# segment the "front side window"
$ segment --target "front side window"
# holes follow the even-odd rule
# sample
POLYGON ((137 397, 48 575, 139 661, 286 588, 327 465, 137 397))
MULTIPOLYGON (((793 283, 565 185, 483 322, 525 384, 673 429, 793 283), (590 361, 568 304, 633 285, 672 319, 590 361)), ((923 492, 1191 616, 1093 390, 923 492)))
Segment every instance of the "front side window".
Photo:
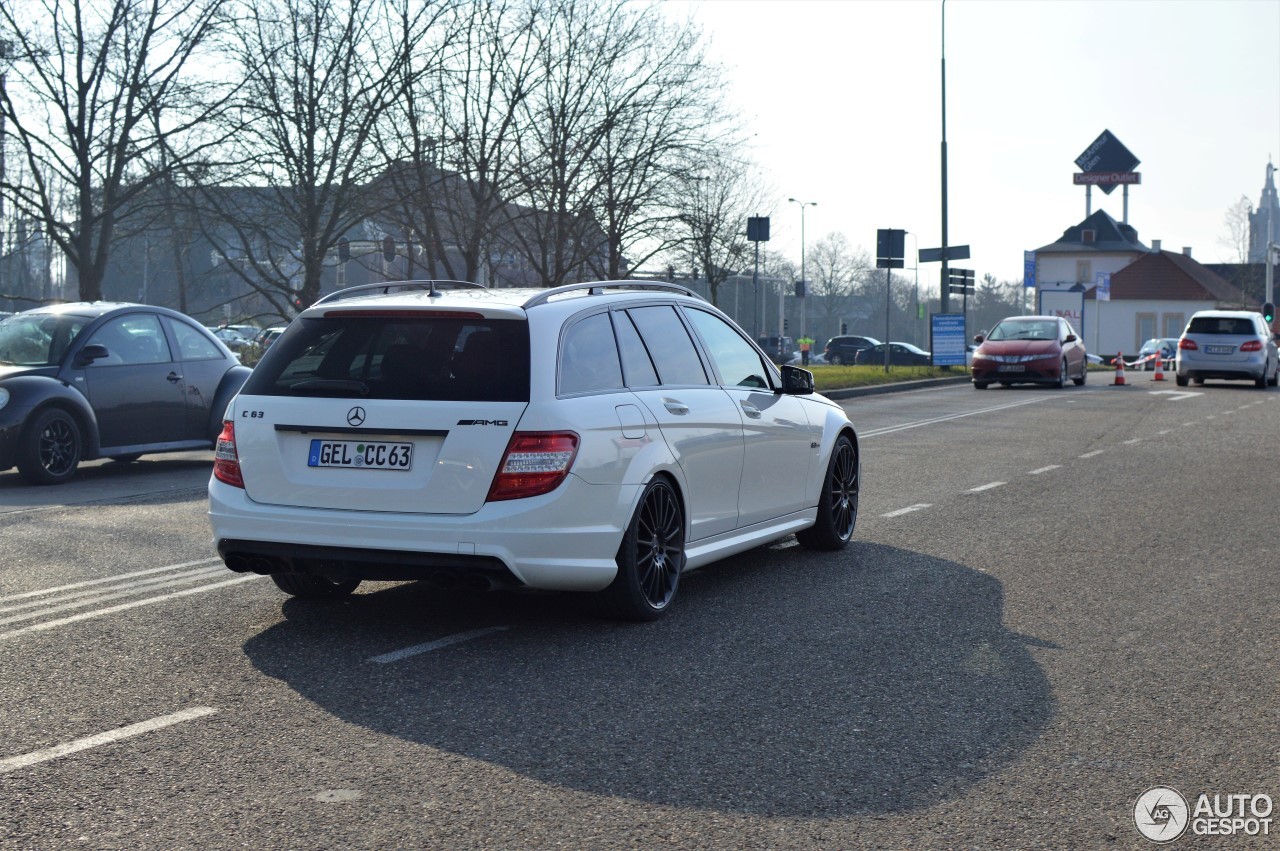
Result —
POLYGON ((719 317, 702 310, 688 309, 685 313, 706 344, 708 351, 724 385, 754 388, 769 388, 768 371, 756 350, 739 334, 719 317))
POLYGON ((151 314, 134 314, 121 316, 111 320, 97 330, 87 343, 106 346, 108 356, 94 361, 92 366, 133 365, 163 363, 171 360, 169 347, 158 317, 151 314))

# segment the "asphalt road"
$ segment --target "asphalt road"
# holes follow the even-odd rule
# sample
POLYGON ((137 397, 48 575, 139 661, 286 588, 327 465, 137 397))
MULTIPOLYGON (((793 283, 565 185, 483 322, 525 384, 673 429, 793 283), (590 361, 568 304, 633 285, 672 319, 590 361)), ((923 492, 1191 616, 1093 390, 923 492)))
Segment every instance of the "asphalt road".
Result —
MULTIPOLYGON (((1150 786, 1173 786, 1195 807, 1197 795, 1280 795, 1276 535, 1280 392, 1219 383, 1183 390, 1141 376, 1124 389, 1095 384, 1062 390, 949 387, 844 400, 860 432, 864 483, 856 543, 840 554, 813 554, 787 541, 687 574, 674 610, 655 625, 616 624, 600 617, 587 599, 567 595, 451 594, 409 584, 367 584, 348 602, 316 605, 287 600, 267 579, 232 574, 217 563, 204 513, 210 454, 89 465, 72 485, 34 489, 0 472, 0 848, 485 848, 1143 848, 1133 804, 1150 786)), ((1275 845, 1271 837, 1186 835, 1173 844, 1230 848, 1275 845)))

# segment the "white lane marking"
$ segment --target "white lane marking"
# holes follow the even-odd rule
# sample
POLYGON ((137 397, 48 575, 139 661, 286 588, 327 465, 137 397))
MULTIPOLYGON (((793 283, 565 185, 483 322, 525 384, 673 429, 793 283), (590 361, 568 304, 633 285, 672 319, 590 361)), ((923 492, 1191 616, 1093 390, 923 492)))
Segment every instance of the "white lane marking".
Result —
POLYGON ((1168 429, 1164 429, 1157 432, 1157 436, 1162 436, 1168 434, 1172 430, 1168 429))
POLYGON ((968 490, 969 493, 975 493, 984 491, 1005 485, 1007 482, 995 481, 968 490))
POLYGON ((1103 449, 1098 449, 1078 456, 1078 458, 1083 459, 1094 457, 1098 455, 1102 454, 1106 451, 1103 449))
POLYGON ((1136 438, 1124 441, 1122 442, 1126 445, 1132 445, 1141 442, 1141 438, 1136 438))
POLYGON ((510 629, 506 626, 496 626, 469 631, 449 636, 443 638, 372 657, 368 661, 380 664, 385 664, 413 656, 443 648, 455 644, 471 640, 490 634, 510 629))
MULTIPOLYGON (((50 599, 34 600, 0 607, 0 613, 12 612, 43 607, 52 607, 56 604, 65 604, 71 601, 81 601, 61 608, 72 608, 79 605, 87 605, 106 599, 112 599, 135 593, 144 593, 148 590, 194 578, 209 577, 229 573, 226 569, 220 565, 194 569, 165 576, 155 576, 135 582, 129 582, 109 587, 83 590, 50 599)), ((47 611, 58 611, 60 608, 48 608, 47 611)), ((0 624, 7 622, 0 618, 0 624)))
POLYGON ((209 564, 216 562, 221 562, 221 558, 215 557, 160 567, 146 569, 104 578, 83 581, 51 588, 17 594, 4 597, 0 597, 0 603, 23 599, 96 585, 168 571, 209 564))
POLYGON ((877 429, 860 434, 859 438, 872 437, 918 427, 986 413, 1004 410, 1045 401, 1052 397, 1040 397, 1009 404, 944 416, 877 429))
POLYGON ((71 600, 57 599, 34 604, 29 603, 17 608, 36 609, 0 619, 0 626, 94 605, 126 597, 139 595, 166 588, 174 587, 220 576, 227 576, 228 571, 221 567, 210 567, 202 570, 119 589, 112 589, 111 593, 98 593, 94 596, 71 600))
POLYGON ((1028 475, 1038 475, 1060 468, 1061 465, 1055 465, 1050 465, 1029 471, 1028 475))
POLYGON ((6 632, 0 632, 0 640, 6 639, 30 633, 52 629, 57 627, 138 607, 205 592, 266 577, 257 575, 237 577, 226 581, 123 604, 28 626, 6 632))
POLYGON ((917 504, 880 515, 887 518, 898 516, 932 507, 932 504, 917 504))
POLYGON ((1157 391, 1148 391, 1150 395, 1166 395, 1170 397, 1167 401, 1177 401, 1202 395, 1202 392, 1167 390, 1161 390, 1157 391))
POLYGON ((1188 427, 1195 426, 1197 422, 1193 421, 1189 421, 1191 422, 1186 422, 1182 423, 1183 427, 1188 427))
POLYGON ((0 774, 59 758, 85 750, 119 741, 213 714, 219 710, 209 707, 194 707, 188 709, 72 741, 26 754, 0 760, 0 774))

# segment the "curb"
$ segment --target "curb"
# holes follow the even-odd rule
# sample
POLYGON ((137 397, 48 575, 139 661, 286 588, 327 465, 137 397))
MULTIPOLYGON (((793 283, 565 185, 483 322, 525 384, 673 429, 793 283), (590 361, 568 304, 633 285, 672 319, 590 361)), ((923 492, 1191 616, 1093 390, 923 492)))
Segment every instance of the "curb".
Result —
POLYGON ((954 377, 924 379, 889 383, 817 392, 829 399, 836 400, 898 392, 902 392, 961 384, 971 384, 971 378, 968 374, 954 377))

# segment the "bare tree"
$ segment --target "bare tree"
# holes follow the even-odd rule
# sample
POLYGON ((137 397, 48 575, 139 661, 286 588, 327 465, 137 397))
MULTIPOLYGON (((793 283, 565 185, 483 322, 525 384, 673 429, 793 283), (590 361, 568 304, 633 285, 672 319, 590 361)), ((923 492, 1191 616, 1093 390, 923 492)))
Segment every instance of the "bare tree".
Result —
MULTIPOLYGON (((500 243, 506 199, 518 191, 516 147, 517 119, 537 69, 532 22, 542 14, 540 4, 505 0, 478 0, 458 6, 433 29, 450 34, 437 42, 434 55, 440 58, 392 105, 391 118, 377 140, 387 160, 395 164, 387 174, 387 189, 394 198, 391 215, 423 250, 422 261, 431 276, 479 281, 487 250, 500 243)), ((416 63, 421 64, 421 48, 414 50, 416 63)))
POLYGON ((38 221, 78 275, 80 299, 99 300, 116 228, 141 209, 140 198, 167 175, 155 168, 155 153, 163 147, 171 152, 167 167, 175 169, 214 140, 191 145, 192 131, 216 117, 227 101, 228 88, 197 77, 192 67, 216 34, 225 0, 29 0, 23 3, 0 3, 0 39, 8 42, 7 59, 24 70, 0 90, 0 112, 27 168, 25 182, 0 174, 0 190, 12 201, 18 214, 38 221))
POLYGON ((808 248, 806 263, 810 287, 809 295, 813 297, 819 313, 816 324, 818 329, 838 329, 841 320, 847 318, 852 309, 858 282, 868 274, 872 268, 870 257, 865 251, 855 251, 844 234, 832 233, 820 239, 808 248))
POLYGON ((1228 251, 1227 262, 1243 264, 1248 262, 1250 242, 1250 219, 1253 212, 1253 205, 1247 196, 1242 195, 1237 201, 1228 208, 1224 216, 1225 233, 1219 240, 1219 244, 1228 251))
MULTIPOLYGON (((751 243, 746 238, 746 218, 773 206, 767 189, 749 164, 723 156, 694 162, 702 171, 689 177, 682 205, 677 214, 683 228, 682 250, 688 254, 701 277, 706 280, 713 303, 718 303, 720 286, 730 277, 748 266, 753 256, 751 243)), ((708 155, 714 157, 717 152, 712 150, 708 155)))
POLYGON ((222 185, 205 188, 204 197, 218 215, 211 237, 220 247, 230 268, 285 316, 314 302, 319 296, 323 267, 345 232, 376 211, 366 187, 387 165, 372 142, 374 130, 416 80, 415 46, 427 40, 427 31, 448 6, 411 0, 242 0, 238 8, 241 19, 231 51, 243 80, 237 118, 232 173, 222 175, 222 185))

